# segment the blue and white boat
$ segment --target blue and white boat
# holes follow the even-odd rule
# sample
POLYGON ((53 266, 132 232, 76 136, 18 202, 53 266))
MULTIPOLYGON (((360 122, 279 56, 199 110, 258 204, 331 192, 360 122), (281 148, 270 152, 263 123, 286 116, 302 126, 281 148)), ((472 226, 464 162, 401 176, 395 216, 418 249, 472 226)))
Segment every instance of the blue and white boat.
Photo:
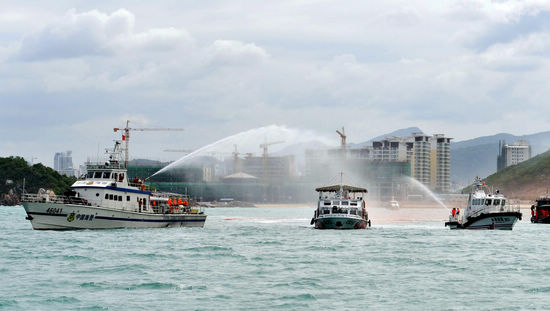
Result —
POLYGON ((364 199, 368 189, 341 184, 337 185, 317 188, 316 190, 319 194, 318 204, 310 224, 314 224, 316 229, 365 229, 371 225, 366 208, 366 203, 364 199))
POLYGON ((497 190, 495 193, 488 191, 487 186, 478 179, 472 187, 472 191, 469 196, 467 206, 464 212, 452 213, 445 225, 450 227, 450 229, 473 229, 506 230, 512 230, 516 222, 522 219, 522 214, 519 206, 513 206, 508 199, 497 190))
POLYGON ((60 196, 43 191, 36 194, 22 194, 22 204, 34 229, 41 230, 100 229, 123 228, 193 227, 203 227, 207 217, 202 209, 189 207, 188 197, 176 194, 154 191, 138 180, 128 181, 126 162, 121 163, 122 153, 121 142, 116 140, 114 149, 108 151, 110 155, 108 162, 102 163, 87 164, 87 174, 71 186, 72 191, 67 196, 60 196))

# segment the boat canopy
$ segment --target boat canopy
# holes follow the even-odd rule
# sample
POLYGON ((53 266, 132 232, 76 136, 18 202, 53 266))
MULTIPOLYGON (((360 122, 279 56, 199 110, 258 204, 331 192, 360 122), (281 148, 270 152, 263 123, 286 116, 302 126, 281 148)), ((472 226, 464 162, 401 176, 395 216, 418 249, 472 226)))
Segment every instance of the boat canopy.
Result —
POLYGON ((344 191, 350 192, 354 192, 367 193, 367 189, 363 188, 346 185, 334 185, 332 186, 321 187, 314 189, 318 192, 339 192, 341 188, 344 191))

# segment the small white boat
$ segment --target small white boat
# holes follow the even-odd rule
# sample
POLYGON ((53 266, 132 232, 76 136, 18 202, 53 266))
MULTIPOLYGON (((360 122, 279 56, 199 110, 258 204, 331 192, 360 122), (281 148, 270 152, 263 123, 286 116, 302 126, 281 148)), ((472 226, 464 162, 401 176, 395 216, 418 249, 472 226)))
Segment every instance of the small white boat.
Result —
POLYGON ((463 213, 459 209, 453 208, 452 214, 449 217, 449 221, 444 224, 452 229, 484 229, 511 230, 516 222, 522 219, 522 215, 519 206, 512 206, 507 198, 497 190, 496 193, 486 192, 487 186, 477 179, 469 196, 468 204, 463 213))
POLYGON ((114 149, 110 153, 109 161, 105 163, 88 164, 87 169, 87 175, 74 183, 71 187, 72 193, 68 196, 57 196, 51 193, 45 192, 37 194, 22 194, 22 204, 34 229, 41 230, 98 229, 123 228, 189 227, 203 227, 207 217, 202 209, 190 207, 187 196, 170 193, 154 191, 139 181, 129 182, 126 167, 121 162, 122 151, 120 147, 121 141, 116 141, 114 149))
POLYGON ((392 198, 386 205, 387 208, 390 209, 396 210, 400 208, 398 201, 393 197, 392 198))
POLYGON ((316 229, 363 229, 370 227, 371 223, 369 219, 365 201, 363 197, 367 194, 367 189, 340 184, 341 185, 337 185, 318 188, 316 190, 319 194, 318 204, 311 222, 312 226, 314 224, 316 229))

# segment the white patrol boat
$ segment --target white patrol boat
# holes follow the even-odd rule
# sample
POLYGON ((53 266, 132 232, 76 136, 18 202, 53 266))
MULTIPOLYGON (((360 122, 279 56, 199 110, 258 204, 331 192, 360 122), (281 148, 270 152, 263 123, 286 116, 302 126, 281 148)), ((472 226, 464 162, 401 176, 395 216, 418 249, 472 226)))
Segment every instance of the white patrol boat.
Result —
POLYGON ((116 141, 114 149, 109 151, 110 155, 109 161, 101 164, 87 164, 87 175, 76 182, 71 186, 72 190, 68 196, 57 196, 51 193, 27 194, 22 194, 22 204, 34 229, 46 230, 95 229, 128 228, 173 227, 203 227, 207 217, 201 209, 189 207, 188 200, 185 196, 174 194, 153 191, 142 182, 128 182, 126 165, 120 163, 122 153, 120 141, 116 141))
POLYGON ((449 221, 444 224, 452 229, 488 229, 511 230, 516 222, 522 219, 522 215, 519 206, 512 206, 508 200, 498 190, 494 193, 486 192, 486 185, 482 183, 478 178, 476 181, 469 196, 467 207, 463 213, 454 208, 452 213, 449 217, 449 221))
POLYGON ((363 196, 367 193, 367 189, 342 184, 338 185, 317 188, 316 191, 320 193, 317 207, 310 224, 314 224, 316 229, 364 229, 371 225, 366 208, 366 204, 363 196))

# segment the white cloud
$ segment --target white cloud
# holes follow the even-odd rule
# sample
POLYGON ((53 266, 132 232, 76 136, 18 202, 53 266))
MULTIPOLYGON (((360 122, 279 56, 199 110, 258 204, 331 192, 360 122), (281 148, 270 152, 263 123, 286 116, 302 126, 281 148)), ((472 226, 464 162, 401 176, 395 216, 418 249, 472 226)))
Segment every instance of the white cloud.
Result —
POLYGON ((192 39, 185 29, 167 28, 155 28, 142 32, 134 32, 135 16, 126 9, 120 9, 108 14, 95 10, 79 13, 74 9, 68 10, 60 22, 49 24, 40 31, 25 37, 22 42, 21 47, 17 55, 19 59, 27 61, 35 61, 93 56, 109 56, 138 49, 145 49, 161 51, 176 48, 192 43, 192 39))
POLYGON ((232 40, 216 40, 209 49, 208 52, 211 62, 217 65, 232 65, 255 64, 263 62, 269 58, 269 54, 262 48, 252 43, 248 43, 232 40))
MULTIPOLYGON (((412 5, 405 0, 370 3, 359 1, 343 4, 331 1, 223 2, 175 3, 168 8, 157 4, 128 2, 126 9, 113 10, 111 3, 99 1, 68 11, 64 0, 54 5, 30 4, 28 11, 7 9, 9 20, 0 21, 0 26, 9 25, 9 31, 0 34, 0 107, 16 107, 15 111, 0 116, 4 129, 21 126, 16 117, 30 111, 51 117, 66 113, 61 123, 85 124, 89 128, 110 132, 119 115, 146 116, 152 125, 190 128, 184 142, 163 141, 164 144, 197 147, 226 135, 266 124, 287 124, 291 127, 311 128, 333 134, 334 128, 344 125, 358 142, 399 127, 418 126, 432 132, 443 132, 459 139, 493 133, 487 116, 499 120, 504 112, 511 116, 521 107, 536 107, 541 111, 548 96, 545 85, 550 38, 544 16, 547 5, 542 2, 478 1, 451 5, 447 2, 428 1, 412 5)), ((26 136, 38 132, 61 141, 49 121, 30 124, 26 136)), ((517 115, 523 120, 508 123, 498 130, 516 132, 537 113, 529 110, 517 115)), ((531 126, 542 130, 549 125, 543 121, 531 126)), ((75 125, 80 134, 86 132, 75 125)))

